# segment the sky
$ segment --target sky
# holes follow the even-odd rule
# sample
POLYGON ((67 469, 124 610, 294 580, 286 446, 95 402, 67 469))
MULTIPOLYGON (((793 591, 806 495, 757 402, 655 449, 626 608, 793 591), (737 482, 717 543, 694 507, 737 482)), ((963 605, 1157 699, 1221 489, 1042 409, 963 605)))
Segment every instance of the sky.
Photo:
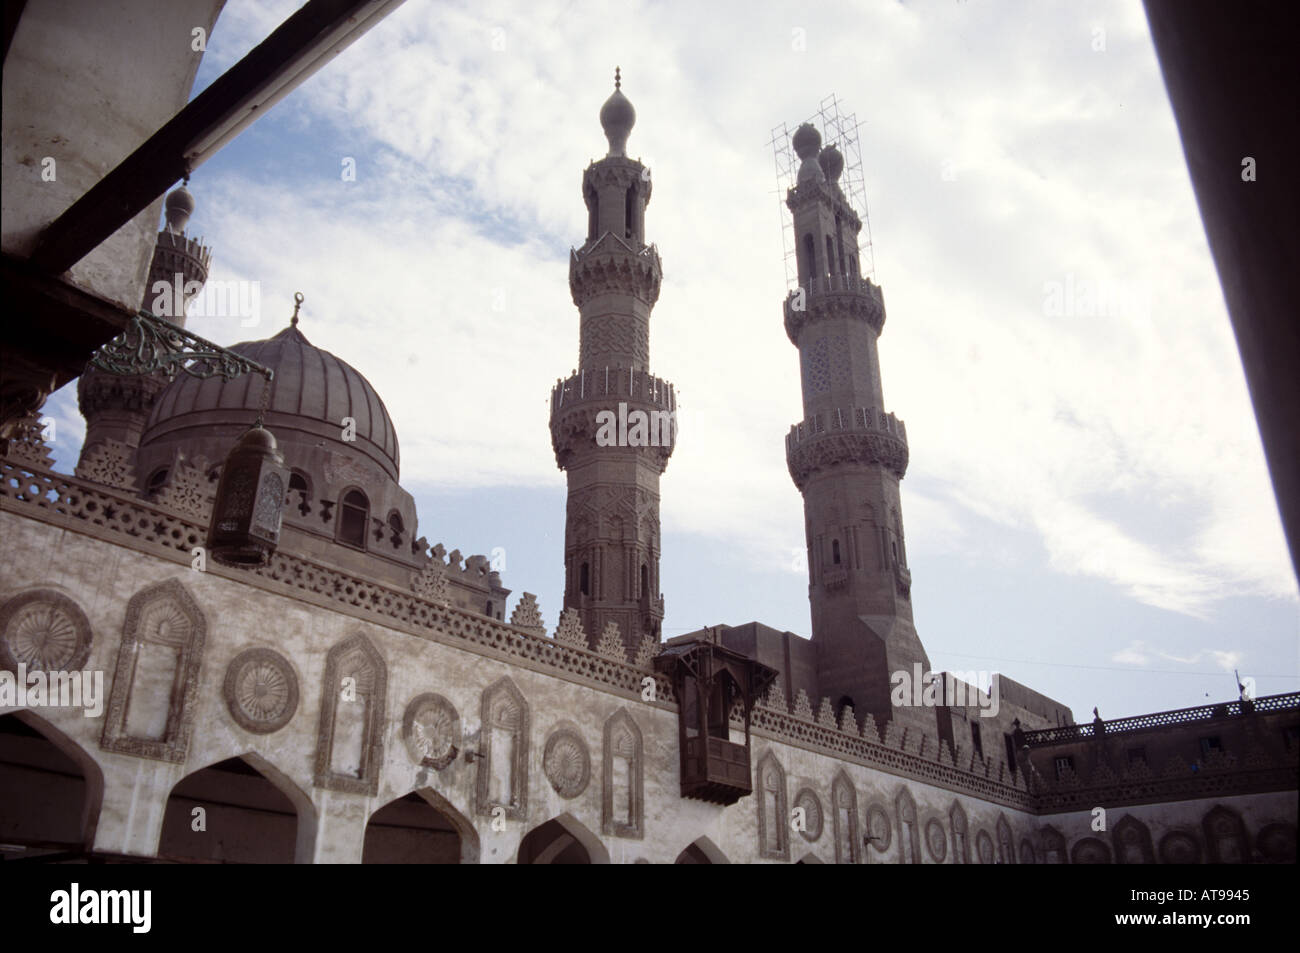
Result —
MULTIPOLYGON (((269 337, 286 325, 295 290, 305 294, 300 330, 366 375, 385 401, 401 439, 401 483, 417 499, 420 535, 466 553, 496 554, 512 593, 535 592, 551 629, 561 608, 565 486, 549 445, 549 389, 577 365, 578 317, 567 288, 568 250, 586 237, 581 171, 608 149, 597 118, 618 66, 638 116, 627 150, 652 168, 646 231, 663 258, 664 286, 651 320, 651 371, 677 387, 680 435, 661 485, 664 636, 749 620, 810 636, 801 502, 784 463, 784 435, 801 414, 797 352, 783 331, 785 181, 776 175, 771 132, 810 118, 830 95, 856 120, 874 272, 888 309, 880 350, 886 408, 906 422, 911 456, 901 493, 916 626, 935 669, 1003 673, 1073 708, 1076 718, 1127 716, 1236 697, 1235 668, 1263 695, 1300 690, 1300 603, 1238 355, 1142 9, 1138 2, 643 3, 407 2, 194 173, 191 229, 215 249, 210 281, 247 281, 259 291, 257 315, 191 315, 187 327, 223 345, 269 337)), ((230 0, 211 34, 195 95, 292 14, 296 3, 230 0)), ((83 431, 72 383, 49 400, 59 469, 73 467, 83 431)))

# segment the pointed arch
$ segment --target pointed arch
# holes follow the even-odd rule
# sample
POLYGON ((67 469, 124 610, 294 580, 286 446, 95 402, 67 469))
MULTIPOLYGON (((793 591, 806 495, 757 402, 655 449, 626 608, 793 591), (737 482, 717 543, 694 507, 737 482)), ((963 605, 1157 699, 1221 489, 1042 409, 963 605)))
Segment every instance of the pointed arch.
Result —
POLYGON ((757 779, 754 787, 758 812, 759 857, 789 860, 789 830, 785 771, 770 748, 756 766, 757 779))
POLYGON ((385 720, 387 671, 382 655, 362 631, 335 644, 328 652, 322 686, 322 697, 315 764, 315 784, 321 788, 376 796, 383 757, 383 729, 385 720))
POLYGON ((1047 864, 1061 864, 1068 863, 1065 838, 1056 828, 1050 825, 1046 825, 1040 828, 1039 835, 1043 862, 1047 864))
POLYGON ((318 825, 317 809, 307 792, 255 750, 247 752, 207 764, 183 776, 169 791, 155 852, 159 856, 251 863, 313 863, 318 825))
POLYGON ((727 864, 731 862, 708 836, 701 836, 686 847, 677 857, 674 863, 679 864, 727 864))
POLYGON ((643 755, 642 732, 626 708, 621 708, 605 721, 603 737, 602 834, 639 839, 644 836, 643 755))
POLYGON ((1115 862, 1121 864, 1155 864, 1155 853, 1152 839, 1148 826, 1130 814, 1126 814, 1113 828, 1111 833, 1115 862))
POLYGON ((1020 864, 1033 864, 1037 863, 1036 853, 1031 840, 1027 837, 1022 837, 1019 848, 1020 854, 1019 860, 1020 864))
POLYGON ((917 864, 922 862, 920 850, 920 836, 918 827, 915 801, 905 786, 897 796, 895 805, 898 818, 900 863, 917 864))
POLYGON ((1009 823, 1004 815, 1000 813, 995 827, 997 839, 997 862, 1003 864, 1014 864, 1016 861, 1014 841, 1009 823))
POLYGON ((423 858, 432 854, 440 858, 433 862, 471 864, 480 863, 481 842, 473 823, 449 800, 433 788, 427 786, 414 789, 376 809, 368 819, 362 862, 388 863, 399 862, 390 859, 395 840, 402 843, 406 850, 400 855, 410 859, 404 862, 432 862, 423 858), (454 846, 429 842, 409 849, 413 826, 416 839, 450 841, 449 834, 455 837, 454 846), (384 835, 383 830, 386 820, 401 832, 396 837, 384 835), (454 854, 456 860, 447 860, 447 854, 454 854))
POLYGON ((856 864, 860 862, 860 842, 857 812, 857 791, 845 770, 841 769, 837 774, 833 782, 831 799, 833 812, 835 859, 837 864, 856 864))
POLYGON ((611 862, 608 850, 598 836, 570 814, 565 812, 532 829, 521 841, 515 862, 522 864, 584 863, 595 864, 607 864, 611 862))
POLYGON ((968 825, 966 813, 960 803, 955 799, 949 813, 949 818, 953 849, 953 863, 962 864, 970 864, 968 825))
POLYGON ((104 787, 103 771, 91 755, 76 741, 42 716, 29 709, 18 709, 0 716, 0 729, 8 722, 19 730, 0 730, 0 828, 0 836, 7 842, 21 843, 25 840, 49 842, 63 840, 89 852, 93 847, 103 801, 104 787), (62 805, 65 810, 48 812, 64 815, 45 818, 33 825, 31 810, 36 803, 49 806, 62 805), (46 775, 60 791, 55 794, 42 782, 39 798, 33 794, 31 784, 41 782, 41 775, 46 775), (22 737, 40 736, 34 745, 23 745, 22 737), (26 756, 9 749, 28 747, 26 756), (80 773, 80 778, 71 778, 70 766, 80 773), (15 767, 21 768, 22 777, 12 777, 15 767), (53 746, 54 752, 39 751, 45 745, 53 746), (67 808, 75 800, 78 806, 73 810, 67 808))
POLYGON ((1219 803, 1205 814, 1202 823, 1206 843, 1207 863, 1250 863, 1250 848, 1245 826, 1240 813, 1219 803))
POLYGON ((476 793, 478 813, 490 815, 495 807, 504 807, 506 817, 517 820, 525 819, 527 804, 527 775, 530 720, 529 706, 521 691, 509 676, 503 676, 482 692, 480 709, 481 727, 476 793))
POLYGON ((1075 864, 1111 864, 1111 853, 1104 841, 1094 837, 1085 837, 1076 842, 1071 849, 1071 862, 1075 864))
POLYGON ((113 682, 100 743, 105 750, 175 763, 183 762, 187 755, 198 688, 198 677, 206 633, 206 619, 189 591, 176 577, 139 590, 128 603, 113 682))

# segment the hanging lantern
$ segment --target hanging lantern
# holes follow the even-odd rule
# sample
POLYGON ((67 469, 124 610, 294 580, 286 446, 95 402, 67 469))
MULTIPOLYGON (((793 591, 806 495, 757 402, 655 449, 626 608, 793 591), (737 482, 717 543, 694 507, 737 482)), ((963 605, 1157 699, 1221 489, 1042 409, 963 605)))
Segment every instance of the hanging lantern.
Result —
POLYGON ((265 565, 276 549, 280 533, 289 472, 273 435, 262 427, 260 420, 244 434, 226 459, 219 481, 208 538, 208 551, 218 563, 243 567, 265 565))

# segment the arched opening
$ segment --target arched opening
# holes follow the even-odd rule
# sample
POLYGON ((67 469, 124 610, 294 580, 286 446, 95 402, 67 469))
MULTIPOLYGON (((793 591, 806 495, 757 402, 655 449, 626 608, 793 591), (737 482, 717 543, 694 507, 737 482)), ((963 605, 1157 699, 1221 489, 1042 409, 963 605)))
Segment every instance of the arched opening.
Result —
POLYGON ((103 795, 103 775, 96 762, 71 739, 38 716, 26 710, 0 716, 0 846, 0 855, 5 859, 39 857, 45 862, 79 857, 92 848, 103 795))
POLYGON ((310 502, 310 486, 304 474, 295 470, 290 475, 286 500, 286 507, 296 504, 299 514, 305 517, 311 513, 310 502))
POLYGON ((492 600, 488 600, 485 604, 485 613, 489 618, 493 618, 493 614, 494 608, 492 600))
POLYGON ((583 561, 580 568, 580 581, 579 590, 581 595, 585 596, 590 595, 590 579, 589 564, 583 561))
POLYGON ((162 858, 206 862, 233 863, 311 863, 313 858, 317 823, 315 808, 309 797, 289 779, 257 754, 249 753, 199 769, 176 784, 168 797, 157 853, 162 858))
POLYGON ((628 186, 625 195, 625 238, 630 241, 635 237, 637 232, 635 216, 636 212, 636 186, 633 184, 628 186))
POLYGON ((439 864, 478 863, 480 847, 478 836, 471 823, 444 798, 430 789, 421 789, 394 800, 372 814, 366 828, 362 864, 439 864))
POLYGON ((835 711, 837 722, 841 719, 844 711, 846 707, 851 708, 856 711, 853 698, 847 695, 842 695, 836 705, 835 711))
POLYGON ((717 846, 707 837, 700 837, 689 845, 679 854, 674 862, 676 864, 726 864, 731 863, 717 846))
POLYGON ((546 822, 529 832, 521 841, 517 857, 518 864, 610 864, 608 851, 596 835, 569 814, 563 814, 546 822))
POLYGON ((834 266, 835 258, 833 245, 833 241, 830 235, 825 235, 827 274, 828 277, 834 275, 834 266))
POLYGON ((809 280, 816 276, 815 259, 815 244, 811 233, 806 233, 802 238, 801 252, 798 258, 798 270, 800 283, 806 286, 809 280))
POLYGON ((832 539, 832 563, 838 566, 841 562, 840 545, 838 539, 832 539))
POLYGON ((842 216, 838 211, 835 216, 838 271, 839 274, 846 274, 846 269, 845 254, 844 249, 842 216))
POLYGON ((651 597, 648 570, 647 564, 643 563, 640 568, 640 591, 643 600, 647 600, 651 597))
POLYGON ((589 243, 597 237, 599 200, 598 195, 595 191, 590 191, 587 196, 587 202, 589 213, 588 234, 587 239, 589 243))
POLYGON ((161 467, 154 471, 148 479, 146 486, 146 497, 153 498, 162 489, 166 482, 169 475, 169 467, 161 467))
POLYGON ((347 492, 343 495, 340 508, 338 526, 336 537, 338 541, 357 548, 364 549, 366 545, 366 527, 369 515, 369 502, 364 493, 355 489, 347 492))
POLYGON ((403 520, 397 511, 393 510, 388 515, 387 522, 390 532, 390 541, 395 549, 399 548, 405 533, 403 520))

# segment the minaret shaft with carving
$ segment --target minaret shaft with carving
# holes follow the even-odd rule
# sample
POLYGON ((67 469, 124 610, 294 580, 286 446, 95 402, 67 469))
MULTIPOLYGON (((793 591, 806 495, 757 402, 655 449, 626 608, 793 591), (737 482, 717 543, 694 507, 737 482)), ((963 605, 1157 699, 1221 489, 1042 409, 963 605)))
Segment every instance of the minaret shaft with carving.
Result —
MULTIPOLYGON (((877 345, 886 315, 880 288, 860 274, 857 238, 862 223, 838 184, 844 160, 834 145, 820 150, 820 135, 807 123, 794 133, 794 145, 801 160, 797 183, 787 196, 796 235, 799 286, 785 302, 785 328, 800 357, 804 418, 787 435, 787 460, 792 478, 804 497, 813 642, 817 645, 819 685, 824 696, 872 713, 878 725, 902 714, 890 705, 890 674, 895 671, 911 672, 914 661, 930 667, 913 625, 899 486, 909 461, 906 432, 901 421, 885 411, 877 345)), ((933 730, 933 718, 909 712, 902 720, 933 730)))
POLYGON ((618 88, 601 109, 601 121, 610 145, 608 156, 591 164, 583 175, 583 195, 589 212, 587 241, 570 255, 570 290, 580 318, 579 368, 569 379, 558 382, 552 393, 550 426, 557 463, 567 474, 564 608, 577 611, 593 648, 610 622, 617 624, 630 660, 645 635, 660 638, 664 604, 659 589, 659 481, 675 441, 675 397, 671 385, 649 373, 649 319, 659 292, 663 272, 656 248, 644 241, 644 217, 651 190, 649 169, 625 155, 625 143, 636 117, 631 105, 618 88))

